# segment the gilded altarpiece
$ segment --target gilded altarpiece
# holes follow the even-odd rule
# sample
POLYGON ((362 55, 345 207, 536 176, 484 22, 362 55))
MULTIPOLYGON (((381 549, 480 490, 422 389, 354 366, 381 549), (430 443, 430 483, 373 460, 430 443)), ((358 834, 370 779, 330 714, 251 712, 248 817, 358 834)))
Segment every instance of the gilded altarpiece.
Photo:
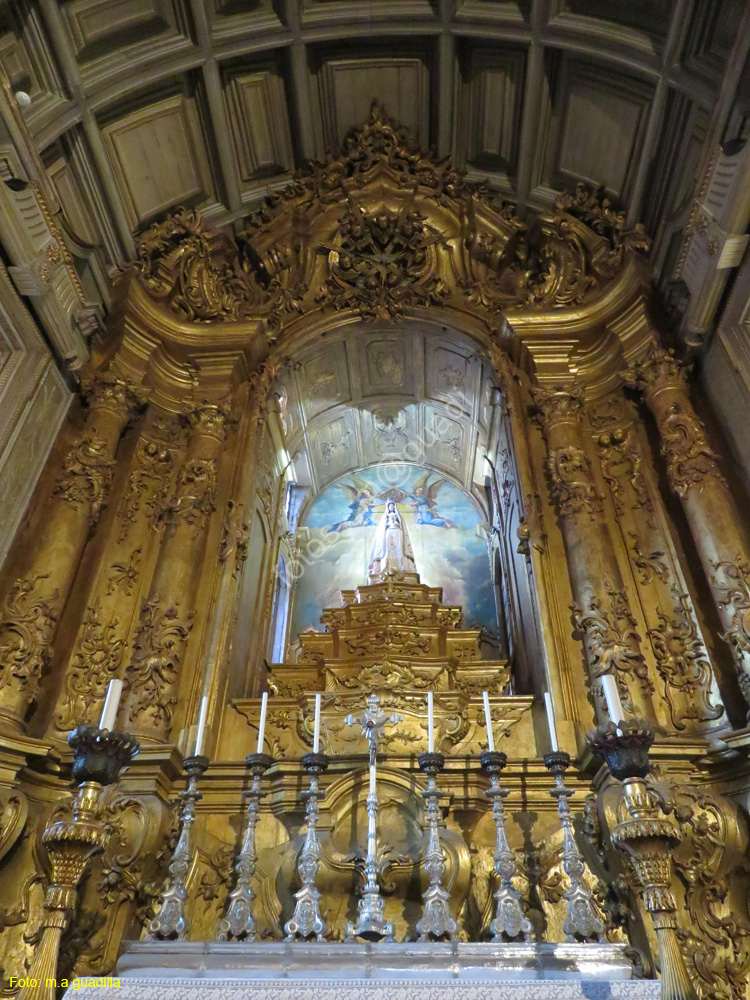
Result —
POLYGON ((365 810, 364 751, 342 720, 372 692, 405 717, 381 751, 388 909, 400 937, 413 934, 424 877, 419 861, 423 779, 415 760, 425 743, 424 698, 435 692, 440 747, 447 759, 442 806, 451 910, 464 937, 481 938, 492 914, 494 831, 476 758, 484 745, 480 692, 489 690, 497 739, 508 755, 506 808, 517 890, 537 938, 561 941, 567 887, 557 813, 542 755, 549 749, 540 695, 551 691, 562 745, 577 761, 567 776, 592 889, 611 940, 630 941, 637 969, 653 975, 659 956, 643 905, 610 840, 623 807, 621 787, 596 769, 582 736, 607 717, 600 677, 614 675, 627 711, 646 717, 655 730, 653 800, 683 833, 673 864, 679 933, 691 970, 707 996, 745 997, 748 960, 747 735, 739 690, 747 690, 748 545, 739 515, 689 398, 689 380, 676 359, 664 351, 645 311, 646 241, 602 193, 579 189, 530 224, 486 188, 415 150, 377 107, 327 164, 312 164, 247 220, 236 238, 206 229, 195 212, 183 208, 138 236, 139 260, 127 275, 106 361, 93 362, 80 421, 66 427, 6 565, 0 628, 0 877, 7 888, 0 917, 0 963, 5 977, 28 969, 37 939, 49 866, 39 839, 46 823, 70 810, 70 754, 62 737, 75 724, 96 721, 109 678, 127 684, 117 724, 138 734, 143 750, 102 802, 108 847, 92 864, 71 929, 62 939, 59 971, 102 974, 112 969, 122 941, 145 935, 176 840, 174 798, 182 788, 181 762, 202 695, 209 695, 209 754, 187 880, 189 937, 212 940, 225 903, 239 838, 247 751, 254 749, 260 691, 272 689, 265 748, 276 759, 260 809, 255 885, 261 938, 278 938, 292 906, 304 817, 299 759, 311 748, 310 699, 319 691, 332 765, 324 779, 322 890, 334 938, 355 912, 365 810), (477 637, 436 589, 402 579, 343 593, 341 605, 325 610, 322 632, 303 633, 297 661, 267 667, 279 553, 293 563, 297 547, 285 502, 295 456, 285 453, 285 416, 274 386, 304 347, 339 326, 354 340, 372 320, 394 327, 438 322, 491 366, 496 393, 487 445, 488 471, 473 475, 488 492, 486 536, 503 594, 510 657, 483 661, 477 637), (675 505, 681 504, 693 541, 677 530, 675 505), (720 619, 725 638, 708 632, 720 619))

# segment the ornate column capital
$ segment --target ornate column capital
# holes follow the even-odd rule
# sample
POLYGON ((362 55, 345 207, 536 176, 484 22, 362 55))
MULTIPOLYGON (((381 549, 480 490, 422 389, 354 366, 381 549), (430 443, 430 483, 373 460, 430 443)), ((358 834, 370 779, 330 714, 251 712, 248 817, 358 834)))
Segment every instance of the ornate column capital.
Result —
POLYGON ((584 393, 583 388, 576 383, 572 382, 567 384, 560 384, 552 386, 537 386, 532 388, 532 395, 537 408, 537 417, 546 435, 551 428, 557 424, 567 422, 579 422, 583 411, 584 393))
POLYGON ((230 421, 231 400, 226 398, 215 402, 205 399, 197 403, 188 403, 183 412, 184 419, 191 432, 191 436, 210 437, 223 444, 230 421))
POLYGON ((149 391, 146 387, 109 371, 95 373, 93 377, 82 384, 84 396, 87 400, 91 411, 100 410, 107 410, 120 419, 124 425, 131 422, 148 401, 149 391))
POLYGON ((657 392, 667 388, 686 390, 687 385, 686 374, 686 366, 674 355, 674 351, 662 348, 658 343, 652 342, 645 355, 620 374, 625 384, 644 393, 647 399, 657 392))

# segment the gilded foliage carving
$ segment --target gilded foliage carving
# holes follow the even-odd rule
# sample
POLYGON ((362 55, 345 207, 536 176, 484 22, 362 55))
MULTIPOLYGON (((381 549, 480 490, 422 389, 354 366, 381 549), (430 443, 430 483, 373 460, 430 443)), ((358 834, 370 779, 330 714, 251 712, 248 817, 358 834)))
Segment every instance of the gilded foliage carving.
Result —
POLYGON ((199 213, 192 209, 181 207, 161 221, 153 225, 137 239, 138 266, 147 288, 157 298, 163 301, 180 316, 193 322, 220 321, 239 321, 249 318, 264 295, 251 271, 244 269, 235 245, 225 234, 205 230, 199 213))
POLYGON ((134 640, 132 661, 127 670, 129 693, 130 719, 141 727, 168 730, 172 720, 173 710, 177 700, 176 689, 184 648, 192 626, 194 611, 184 617, 173 603, 161 608, 159 598, 142 601, 138 631, 134 640))
POLYGON ((589 665, 593 677, 600 677, 605 674, 613 674, 617 680, 619 690, 624 703, 630 703, 629 680, 638 678, 645 693, 653 692, 653 685, 649 677, 647 665, 640 650, 641 638, 624 592, 607 586, 608 604, 599 598, 593 598, 585 613, 576 603, 571 606, 575 626, 585 637, 591 660, 589 665))
POLYGON ((629 481, 635 497, 633 508, 645 511, 649 520, 653 510, 653 503, 642 470, 642 458, 631 430, 621 427, 617 427, 597 436, 596 440, 599 450, 602 473, 609 487, 615 509, 619 518, 625 514, 621 477, 623 473, 629 481))
POLYGON ((750 654, 750 566, 739 558, 732 561, 725 561, 714 564, 715 575, 714 584, 719 594, 719 604, 731 623, 724 633, 724 638, 732 647, 739 658, 750 654))
POLYGON ((437 263, 432 249, 436 243, 445 244, 444 237, 428 224, 420 212, 406 209, 396 213, 384 206, 372 213, 364 212, 350 195, 348 206, 340 220, 338 229, 332 241, 321 244, 320 249, 329 251, 329 278, 316 298, 316 302, 330 304, 336 309, 355 309, 363 319, 393 320, 402 316, 405 307, 439 305, 448 297, 448 290, 438 273, 437 263))
POLYGON ((645 585, 649 585, 657 578, 665 584, 669 582, 670 573, 669 568, 665 560, 665 552, 659 549, 655 549, 650 552, 644 551, 644 544, 635 532, 628 532, 631 539, 631 550, 634 565, 639 569, 641 582, 645 585))
POLYGON ((82 629, 73 658, 67 673, 56 719, 59 729, 67 730, 84 721, 92 721, 92 714, 100 707, 110 680, 118 675, 125 647, 125 640, 118 635, 120 620, 115 616, 105 624, 101 619, 101 607, 98 602, 87 607, 82 623, 82 629))
POLYGON ((142 545, 131 552, 127 561, 113 563, 108 577, 106 595, 111 596, 117 589, 126 596, 130 596, 139 577, 141 568, 142 545))
POLYGON ((283 191, 269 196, 247 222, 236 243, 223 233, 205 229, 198 212, 182 207, 138 237, 139 272, 149 292, 181 317, 193 321, 234 322, 261 317, 273 332, 315 305, 350 310, 364 319, 399 317, 405 308, 441 303, 454 297, 462 307, 479 311, 492 329, 498 328, 501 311, 511 305, 562 308, 577 304, 617 275, 627 253, 645 249, 643 232, 626 230, 623 217, 602 194, 583 187, 553 211, 527 223, 515 217, 514 208, 491 194, 485 184, 470 182, 446 161, 436 161, 416 150, 376 102, 367 123, 348 132, 339 151, 324 162, 308 162, 283 191))
POLYGON ((240 572, 247 556, 247 550, 249 538, 249 523, 243 519, 243 513, 244 505, 231 499, 226 503, 219 549, 219 562, 224 564, 234 556, 233 574, 240 572))
POLYGON ((125 541, 132 525, 136 522, 140 510, 143 506, 153 523, 165 504, 169 480, 174 460, 174 450, 162 442, 142 437, 138 443, 129 482, 118 508, 116 516, 120 526, 118 537, 119 543, 125 541))
POLYGON ((710 693, 712 674, 705 648, 697 630, 688 596, 672 588, 673 605, 672 614, 667 614, 657 607, 656 611, 660 624, 648 632, 654 652, 658 672, 665 684, 665 697, 669 708, 672 724, 678 730, 685 730, 687 721, 702 722, 718 719, 723 715, 723 707, 710 703, 710 693), (675 692, 683 696, 676 700, 675 692))
POLYGON ((681 497, 685 497, 691 488, 708 477, 724 482, 717 464, 717 456, 708 444, 703 424, 695 413, 688 397, 685 371, 671 352, 653 344, 645 356, 622 375, 627 384, 644 392, 656 416, 661 438, 661 450, 667 461, 667 472, 671 486, 681 497), (660 395, 665 389, 669 392, 661 403, 660 395))
POLYGON ((184 463, 179 472, 174 494, 167 503, 167 516, 174 521, 182 520, 189 525, 201 523, 215 510, 215 498, 218 469, 218 460, 211 458, 189 458, 184 463))
POLYGON ((86 511, 89 524, 93 526, 97 521, 105 504, 113 473, 114 461, 110 456, 111 446, 107 441, 95 435, 85 434, 72 446, 66 457, 63 470, 52 495, 62 498, 77 507, 83 507, 86 511))
POLYGON ((746 821, 735 804, 709 790, 680 786, 673 791, 674 816, 683 833, 683 846, 674 855, 674 867, 683 885, 690 926, 679 933, 688 966, 703 994, 719 1000, 744 1000, 750 971, 750 917, 747 910, 747 897, 750 890, 750 868, 746 859, 747 843, 746 821))
POLYGON ((58 597, 57 591, 47 595, 40 594, 38 585, 47 576, 36 576, 31 578, 16 580, 7 596, 0 621, 0 694, 5 689, 22 696, 26 705, 34 700, 38 692, 40 679, 49 659, 51 640, 57 620, 56 604, 58 597))
POLYGON ((383 649, 411 656, 428 653, 432 641, 429 635, 426 636, 418 630, 405 630, 397 626, 393 627, 387 626, 376 631, 368 630, 344 639, 348 651, 351 656, 359 657, 377 655, 378 651, 383 649))
POLYGON ((601 498, 592 479, 591 463, 581 448, 574 445, 567 445, 548 449, 546 464, 550 485, 550 493, 560 515, 565 516, 586 514, 593 519, 602 513, 601 498))

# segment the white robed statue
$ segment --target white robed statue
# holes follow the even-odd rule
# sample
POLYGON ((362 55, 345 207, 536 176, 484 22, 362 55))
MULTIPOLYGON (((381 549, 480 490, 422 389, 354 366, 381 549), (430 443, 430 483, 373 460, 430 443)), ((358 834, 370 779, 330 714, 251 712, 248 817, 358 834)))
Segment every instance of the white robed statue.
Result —
POLYGON ((387 500, 386 509, 378 525, 370 553, 368 569, 368 577, 373 581, 380 580, 388 573, 402 573, 416 574, 417 570, 413 551, 406 526, 398 510, 395 500, 387 500))

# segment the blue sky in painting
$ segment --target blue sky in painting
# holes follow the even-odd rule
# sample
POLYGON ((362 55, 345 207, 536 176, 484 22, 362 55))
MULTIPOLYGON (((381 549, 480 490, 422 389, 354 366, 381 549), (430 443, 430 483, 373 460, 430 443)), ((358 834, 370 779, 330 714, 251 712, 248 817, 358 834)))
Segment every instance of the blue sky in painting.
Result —
MULTIPOLYGON (((303 514, 300 541, 303 571, 294 589, 290 640, 307 627, 320 628, 319 619, 323 608, 340 604, 338 591, 365 583, 368 559, 376 525, 384 508, 382 501, 373 508, 373 527, 362 525, 336 533, 328 529, 349 516, 352 497, 341 485, 367 484, 376 496, 388 492, 391 485, 408 494, 429 470, 421 466, 405 465, 387 465, 371 468, 353 476, 345 476, 322 493, 303 514)), ((456 527, 449 528, 417 523, 413 506, 405 501, 400 506, 414 549, 418 569, 425 584, 444 587, 444 602, 463 606, 466 626, 477 624, 493 632, 497 630, 495 604, 485 537, 477 529, 483 517, 470 497, 449 480, 444 480, 436 496, 435 516, 453 521, 456 527)), ((444 478, 438 473, 430 472, 429 484, 444 478)))

